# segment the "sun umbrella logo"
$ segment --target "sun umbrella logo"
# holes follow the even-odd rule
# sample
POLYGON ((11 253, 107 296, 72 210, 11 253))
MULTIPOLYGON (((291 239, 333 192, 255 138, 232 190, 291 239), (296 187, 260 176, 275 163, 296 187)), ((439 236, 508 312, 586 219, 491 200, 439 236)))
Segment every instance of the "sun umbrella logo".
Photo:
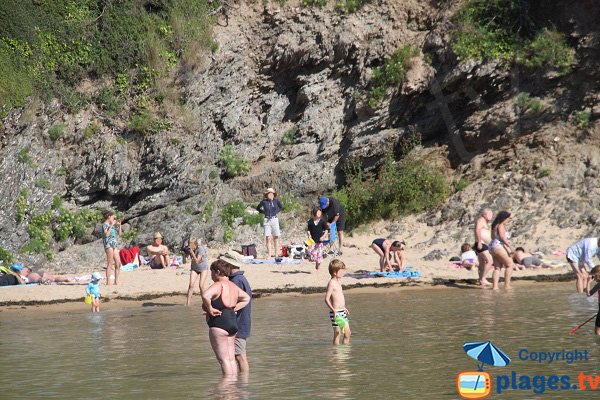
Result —
POLYGON ((489 341, 485 342, 468 342, 464 343, 463 348, 467 355, 475 359, 479 362, 477 371, 466 371, 460 372, 457 376, 457 389, 460 396, 467 399, 480 399, 488 396, 491 391, 491 378, 489 373, 483 371, 484 364, 495 366, 505 366, 509 364, 511 360, 506 354, 489 341))

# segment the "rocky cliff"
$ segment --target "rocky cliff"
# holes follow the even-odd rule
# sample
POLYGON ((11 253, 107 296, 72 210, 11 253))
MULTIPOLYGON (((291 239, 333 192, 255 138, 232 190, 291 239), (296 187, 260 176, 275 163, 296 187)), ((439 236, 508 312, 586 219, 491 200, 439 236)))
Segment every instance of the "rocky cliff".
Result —
MULTIPOLYGON (((379 1, 369 3, 355 13, 345 15, 330 8, 303 7, 291 0, 282 6, 275 2, 242 3, 231 9, 228 26, 215 26, 214 35, 220 49, 193 68, 180 69, 174 77, 194 121, 193 132, 175 124, 167 131, 147 136, 137 135, 118 119, 90 137, 82 133, 99 111, 90 106, 74 115, 65 113, 59 99, 48 105, 33 104, 10 113, 3 123, 0 153, 0 171, 4 177, 0 199, 0 246, 16 254, 31 239, 28 230, 31 217, 51 208, 55 196, 63 198, 67 209, 112 207, 125 213, 126 229, 137 229, 133 244, 147 244, 153 231, 160 230, 174 245, 191 233, 217 246, 225 233, 218 211, 235 198, 256 204, 267 186, 299 197, 306 206, 320 193, 329 193, 344 182, 344 167, 348 160, 359 161, 365 168, 376 170, 385 151, 400 153, 401 144, 417 132, 423 145, 413 150, 424 162, 438 166, 448 180, 466 185, 438 209, 421 215, 435 233, 429 243, 468 236, 477 209, 485 204, 497 209, 509 209, 516 215, 514 234, 544 244, 553 239, 531 228, 543 221, 592 233, 600 223, 598 192, 600 92, 598 10, 593 1, 557 1, 536 7, 535 18, 548 20, 567 36, 569 44, 576 49, 577 64, 567 76, 520 68, 503 61, 458 61, 449 44, 454 15, 461 1, 379 1), (378 106, 369 105, 367 95, 373 69, 381 65, 396 49, 407 43, 420 50, 403 84, 390 90, 378 106), (249 162, 248 175, 229 178, 218 159, 227 145, 249 162), (533 111, 514 106, 521 92, 537 97, 543 105, 533 111), (51 140, 48 129, 58 121, 65 125, 64 134, 51 140), (577 127, 576 112, 590 113, 586 124, 577 127), (17 201, 27 187, 25 207, 17 201), (24 213, 18 222, 18 206, 24 213)), ((41 255, 20 255, 26 260, 68 272, 102 260, 101 248, 90 227, 78 240, 49 241, 58 255, 51 262, 41 255)), ((284 216, 288 238, 302 238, 304 210, 284 216)), ((236 224, 233 244, 261 240, 259 228, 236 224)), ((402 232, 402 220, 398 220, 395 231, 402 232)))

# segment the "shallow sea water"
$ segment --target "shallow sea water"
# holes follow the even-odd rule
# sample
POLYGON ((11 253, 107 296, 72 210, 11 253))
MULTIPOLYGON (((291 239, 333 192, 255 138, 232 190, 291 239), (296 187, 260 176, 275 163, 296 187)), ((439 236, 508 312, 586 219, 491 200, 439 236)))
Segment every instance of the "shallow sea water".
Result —
POLYGON ((331 346, 332 331, 322 295, 304 295, 255 299, 253 305, 253 332, 248 344, 251 374, 236 381, 224 381, 208 342, 206 325, 200 311, 199 297, 191 310, 179 304, 157 301, 144 303, 141 307, 111 308, 94 315, 87 311, 75 312, 22 313, 21 319, 0 312, 1 367, 0 382, 2 399, 321 399, 457 399, 456 378, 458 371, 477 370, 477 362, 466 355, 462 348, 464 342, 490 340, 513 360, 507 367, 484 367, 492 376, 490 399, 600 399, 600 384, 596 393, 577 390, 552 390, 545 385, 543 394, 538 377, 538 389, 508 390, 497 394, 499 375, 534 376, 569 375, 571 384, 575 384, 579 373, 600 375, 600 340, 593 335, 593 320, 574 336, 566 333, 597 311, 597 304, 574 293, 574 284, 519 284, 510 292, 473 289, 373 290, 368 293, 350 291, 346 293, 353 335, 349 346, 331 346), (518 359, 521 350, 545 352, 587 350, 588 359, 571 363, 556 361, 551 364, 518 359))

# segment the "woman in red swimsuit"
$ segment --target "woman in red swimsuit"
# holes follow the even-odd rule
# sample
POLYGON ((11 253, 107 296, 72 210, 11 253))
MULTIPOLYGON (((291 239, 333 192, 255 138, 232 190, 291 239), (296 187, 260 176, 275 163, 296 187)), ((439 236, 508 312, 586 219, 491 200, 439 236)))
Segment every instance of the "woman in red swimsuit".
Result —
POLYGON ((203 308, 206 312, 209 329, 209 339, 216 357, 220 364, 224 376, 236 376, 238 372, 235 356, 235 337, 238 329, 235 312, 245 307, 250 301, 249 295, 229 280, 230 270, 229 264, 221 260, 216 260, 210 265, 211 277, 214 282, 202 295, 203 308))

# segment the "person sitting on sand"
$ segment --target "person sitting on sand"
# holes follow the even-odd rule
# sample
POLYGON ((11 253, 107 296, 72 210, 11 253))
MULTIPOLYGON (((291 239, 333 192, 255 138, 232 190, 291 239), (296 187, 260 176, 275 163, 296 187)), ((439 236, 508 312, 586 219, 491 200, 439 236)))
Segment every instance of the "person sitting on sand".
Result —
POLYGON ((380 258, 379 262, 380 268, 380 272, 393 272, 396 265, 397 269, 399 272, 404 269, 406 262, 404 251, 405 241, 391 241, 383 238, 379 238, 372 241, 371 247, 377 254, 380 258))
POLYGON ((514 252, 512 258, 514 262, 516 267, 520 269, 527 268, 531 268, 546 267, 549 265, 544 264, 541 259, 525 251, 523 247, 517 247, 514 252))
POLYGON ((169 251, 168 247, 162 244, 163 237, 160 232, 155 232, 153 236, 153 243, 146 248, 146 249, 150 259, 149 266, 153 269, 161 269, 165 268, 169 266, 169 251))
POLYGON ((478 265, 478 258, 476 253, 472 249, 470 243, 464 243, 461 247, 461 264, 465 269, 470 270, 478 265))

